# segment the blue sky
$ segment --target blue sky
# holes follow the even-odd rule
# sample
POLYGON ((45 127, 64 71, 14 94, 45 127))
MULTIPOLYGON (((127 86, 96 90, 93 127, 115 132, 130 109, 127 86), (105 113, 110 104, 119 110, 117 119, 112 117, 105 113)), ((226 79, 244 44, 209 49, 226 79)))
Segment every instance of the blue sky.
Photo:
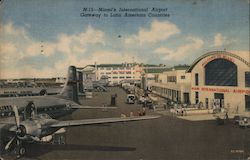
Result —
POLYGON ((224 50, 242 52, 249 52, 249 1, 247 0, 178 0, 174 1, 170 0, 127 0, 123 1, 119 0, 87 0, 83 1, 79 0, 39 0, 41 1, 31 0, 22 1, 16 0, 5 0, 0 6, 0 12, 1 18, 0 25, 0 78, 29 77, 40 77, 63 76, 66 72, 67 65, 76 65, 80 67, 96 62, 99 63, 111 63, 132 62, 133 58, 136 62, 159 64, 160 63, 170 66, 178 64, 190 64, 199 56, 213 50, 224 50), (166 8, 171 17, 111 17, 91 18, 79 17, 84 7, 95 8, 150 8, 166 8), (41 53, 41 46, 43 51, 45 52, 41 53))

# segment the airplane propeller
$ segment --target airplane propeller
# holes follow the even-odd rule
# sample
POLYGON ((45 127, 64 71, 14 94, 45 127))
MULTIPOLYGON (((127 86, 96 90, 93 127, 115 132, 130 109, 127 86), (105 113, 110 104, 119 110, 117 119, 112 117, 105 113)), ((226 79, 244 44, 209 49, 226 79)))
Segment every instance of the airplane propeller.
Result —
POLYGON ((17 145, 18 143, 19 145, 19 141, 20 141, 17 136, 20 132, 20 118, 18 112, 17 106, 15 105, 13 105, 12 108, 14 112, 16 125, 16 135, 12 138, 11 139, 6 145, 5 148, 5 150, 8 150, 13 143, 15 140, 17 145))
POLYGON ((7 150, 11 147, 14 142, 16 142, 16 145, 19 146, 21 144, 22 140, 28 140, 39 141, 38 135, 35 135, 31 133, 28 133, 27 128, 25 127, 34 127, 33 124, 29 124, 33 126, 23 126, 25 125, 23 124, 25 121, 21 124, 20 122, 20 118, 17 107, 18 106, 14 105, 12 107, 14 114, 15 118, 16 126, 11 127, 10 130, 10 131, 15 132, 15 136, 11 138, 9 142, 6 144, 5 149, 6 150, 7 150))

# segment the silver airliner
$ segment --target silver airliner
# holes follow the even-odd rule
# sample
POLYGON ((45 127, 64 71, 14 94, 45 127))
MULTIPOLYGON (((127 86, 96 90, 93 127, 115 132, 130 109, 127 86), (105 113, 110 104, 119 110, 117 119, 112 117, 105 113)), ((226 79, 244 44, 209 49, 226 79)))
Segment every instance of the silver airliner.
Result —
POLYGON ((76 69, 74 66, 70 66, 68 70, 68 75, 67 80, 60 94, 56 95, 43 96, 39 96, 17 97, 10 97, 0 98, 0 119, 12 116, 13 117, 14 116, 14 112, 13 112, 11 107, 12 105, 16 105, 18 106, 18 110, 19 112, 23 112, 27 106, 28 106, 32 103, 34 103, 36 107, 36 112, 39 113, 45 113, 49 115, 50 117, 55 118, 63 116, 72 113, 74 110, 79 109, 94 109, 103 108, 103 107, 81 106, 78 99, 77 73, 76 69))
POLYGON ((105 107, 100 107, 82 106, 79 104, 78 97, 77 79, 76 70, 75 66, 70 66, 68 70, 68 74, 67 81, 62 91, 59 95, 51 96, 14 97, 6 98, 0 98, 0 115, 0 154, 5 153, 14 148, 18 156, 23 155, 26 150, 22 143, 29 143, 50 142, 56 134, 60 134, 66 132, 65 127, 69 127, 85 125, 101 124, 110 123, 133 121, 154 119, 160 116, 142 116, 138 117, 136 116, 121 118, 123 117, 111 118, 90 119, 78 120, 60 121, 53 118, 58 117, 71 113, 77 109, 101 108, 105 107))

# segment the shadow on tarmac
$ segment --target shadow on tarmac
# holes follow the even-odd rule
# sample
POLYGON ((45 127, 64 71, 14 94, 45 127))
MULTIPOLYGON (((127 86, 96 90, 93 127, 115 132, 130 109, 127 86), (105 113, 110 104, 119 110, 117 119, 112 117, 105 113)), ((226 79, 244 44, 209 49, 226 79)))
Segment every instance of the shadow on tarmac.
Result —
POLYGON ((64 151, 114 151, 134 151, 137 149, 134 147, 130 147, 114 146, 110 146, 92 145, 84 145, 66 144, 62 145, 40 144, 32 144, 27 147, 27 152, 25 156, 27 158, 36 158, 40 156, 41 155, 54 151, 59 151, 57 150, 64 151))

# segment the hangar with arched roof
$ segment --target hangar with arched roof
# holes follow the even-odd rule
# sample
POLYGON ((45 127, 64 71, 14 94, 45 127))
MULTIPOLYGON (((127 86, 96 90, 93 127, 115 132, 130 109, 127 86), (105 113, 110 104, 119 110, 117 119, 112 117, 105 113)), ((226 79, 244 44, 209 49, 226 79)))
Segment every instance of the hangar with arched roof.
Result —
POLYGON ((190 99, 191 103, 195 104, 199 104, 206 108, 215 108, 228 110, 230 112, 235 113, 239 113, 247 111, 250 111, 250 61, 250 57, 249 53, 244 54, 240 54, 232 53, 225 51, 214 51, 205 54, 195 60, 192 65, 188 68, 186 72, 191 74, 191 84, 190 99))

